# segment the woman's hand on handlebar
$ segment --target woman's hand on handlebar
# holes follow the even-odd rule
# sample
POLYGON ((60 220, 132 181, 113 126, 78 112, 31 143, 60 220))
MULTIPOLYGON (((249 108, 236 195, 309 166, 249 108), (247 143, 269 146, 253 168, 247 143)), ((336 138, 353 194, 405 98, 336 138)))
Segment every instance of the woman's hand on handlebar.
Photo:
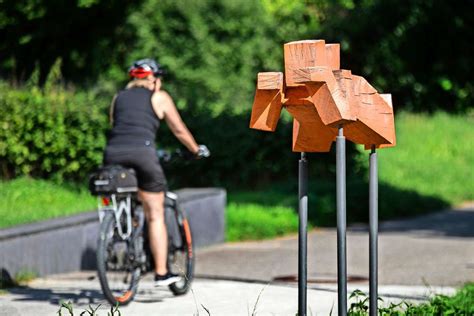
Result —
POLYGON ((196 159, 200 159, 209 157, 210 156, 210 152, 206 145, 200 144, 202 145, 198 145, 198 151, 194 154, 196 159))

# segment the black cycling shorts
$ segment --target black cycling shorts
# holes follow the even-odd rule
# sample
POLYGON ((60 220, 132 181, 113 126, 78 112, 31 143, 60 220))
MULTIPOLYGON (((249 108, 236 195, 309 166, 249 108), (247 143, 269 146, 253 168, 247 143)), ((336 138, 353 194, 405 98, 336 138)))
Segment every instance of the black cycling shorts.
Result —
POLYGON ((155 149, 151 147, 137 147, 107 146, 104 152, 104 165, 118 164, 128 168, 132 168, 136 171, 139 189, 150 192, 162 192, 167 190, 167 182, 155 149))

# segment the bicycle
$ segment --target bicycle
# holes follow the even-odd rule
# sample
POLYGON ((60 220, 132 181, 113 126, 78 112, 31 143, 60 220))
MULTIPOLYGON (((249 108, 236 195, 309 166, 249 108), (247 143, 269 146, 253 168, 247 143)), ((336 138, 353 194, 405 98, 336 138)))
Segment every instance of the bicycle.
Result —
MULTIPOLYGON (((137 182, 134 170, 117 165, 102 167, 90 177, 89 186, 91 193, 99 197, 99 209, 100 229, 97 250, 97 270, 100 283, 104 296, 111 305, 126 305, 132 301, 136 294, 141 276, 154 270, 154 263, 151 251, 148 244, 147 229, 143 208, 138 198, 138 191, 137 182)), ((176 194, 168 190, 165 196, 165 215, 169 239, 168 244, 168 270, 181 276, 181 280, 168 286, 174 295, 184 295, 189 289, 193 280, 194 266, 194 250, 192 240, 192 233, 184 212, 180 209, 176 194)), ((178 150, 173 153, 161 150, 156 152, 161 162, 169 162, 178 157, 183 158, 189 158, 190 154, 178 150)))

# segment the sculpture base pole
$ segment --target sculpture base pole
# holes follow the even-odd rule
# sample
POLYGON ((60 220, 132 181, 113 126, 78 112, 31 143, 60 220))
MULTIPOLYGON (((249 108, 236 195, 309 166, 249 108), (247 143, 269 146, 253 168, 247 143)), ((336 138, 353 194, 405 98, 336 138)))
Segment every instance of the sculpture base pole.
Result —
POLYGON ((299 170, 298 174, 299 192, 298 191, 299 199, 299 242, 298 253, 299 257, 298 276, 298 316, 307 316, 307 232, 308 210, 308 198, 307 194, 308 188, 308 163, 306 158, 306 154, 302 151, 299 163, 299 170))
POLYGON ((338 275, 338 315, 343 316, 347 316, 347 272, 346 249, 346 158, 345 139, 342 124, 338 130, 338 135, 336 138, 336 174, 337 196, 337 259, 338 269, 337 267, 338 275))
POLYGON ((369 159, 369 227, 369 295, 370 299, 369 308, 370 316, 377 316, 378 310, 378 304, 377 300, 378 296, 378 181, 377 158, 377 154, 374 146, 373 145, 369 159))

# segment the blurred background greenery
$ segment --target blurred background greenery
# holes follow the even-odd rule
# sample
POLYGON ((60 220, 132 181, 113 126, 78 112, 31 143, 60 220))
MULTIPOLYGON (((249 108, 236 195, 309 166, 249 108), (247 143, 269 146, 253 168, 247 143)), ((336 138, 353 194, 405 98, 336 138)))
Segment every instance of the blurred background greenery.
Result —
MULTIPOLYGON (((134 59, 154 57, 168 70, 163 86, 174 98, 187 124, 199 142, 207 144, 214 155, 208 160, 185 164, 168 166, 166 170, 172 186, 225 186, 229 191, 228 227, 247 227, 228 234, 230 240, 269 236, 274 233, 258 232, 261 221, 271 226, 274 218, 275 234, 282 234, 277 228, 287 221, 286 231, 294 230, 294 213, 297 192, 296 181, 298 154, 291 152, 291 122, 285 116, 274 134, 248 130, 248 126, 257 72, 283 70, 283 44, 292 40, 317 39, 341 43, 341 66, 367 78, 379 91, 392 93, 397 119, 398 147, 380 151, 381 202, 381 218, 391 218, 435 210, 473 199, 474 184, 473 83, 472 77, 474 49, 473 23, 474 5, 473 1, 317 0, 202 0, 198 1, 168 0, 80 0, 76 1, 4 0, 0 2, 0 129, 0 190, 5 201, 0 208, 2 216, 1 227, 34 220, 26 211, 24 217, 13 211, 33 205, 45 217, 94 208, 94 199, 85 197, 84 188, 88 173, 100 164, 108 126, 107 113, 111 98, 127 81, 126 69, 134 59), (64 196, 76 195, 77 202, 61 197, 64 190, 64 196), (68 201, 55 207, 52 199, 68 201), (254 222, 256 227, 249 233, 248 222, 254 222)), ((311 184, 311 217, 313 225, 333 225, 335 220, 334 178, 335 159, 333 150, 330 154, 314 154, 310 156, 311 184)), ((348 154, 348 215, 350 221, 365 221, 367 217, 367 152, 351 144, 348 154)), ((159 146, 171 148, 178 144, 166 127, 159 132, 159 146)))

